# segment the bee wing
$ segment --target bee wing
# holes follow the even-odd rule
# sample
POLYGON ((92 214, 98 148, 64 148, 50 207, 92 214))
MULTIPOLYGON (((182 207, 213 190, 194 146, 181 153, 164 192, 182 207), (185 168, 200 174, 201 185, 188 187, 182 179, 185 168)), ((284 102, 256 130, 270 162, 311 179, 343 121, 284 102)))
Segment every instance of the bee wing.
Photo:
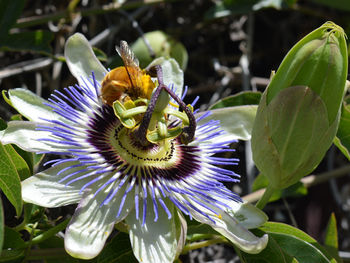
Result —
POLYGON ((137 58, 135 56, 133 52, 128 45, 126 41, 120 41, 120 47, 116 46, 116 50, 123 61, 125 66, 129 67, 138 68, 139 68, 139 62, 137 58))

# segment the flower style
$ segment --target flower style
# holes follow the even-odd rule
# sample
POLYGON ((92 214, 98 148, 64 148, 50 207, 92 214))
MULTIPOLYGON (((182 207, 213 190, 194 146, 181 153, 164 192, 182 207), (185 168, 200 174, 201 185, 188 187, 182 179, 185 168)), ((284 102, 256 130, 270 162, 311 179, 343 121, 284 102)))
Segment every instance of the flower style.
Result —
MULTIPOLYGON (((240 198, 225 187, 222 182, 237 182, 239 177, 233 172, 220 166, 237 165, 238 159, 218 157, 214 154, 230 151, 229 144, 239 137, 222 130, 219 120, 212 119, 209 112, 195 114, 196 129, 193 137, 186 141, 182 136, 187 134, 181 125, 187 121, 186 116, 167 101, 158 111, 150 112, 150 126, 165 125, 165 133, 153 128, 148 139, 153 138, 153 142, 144 144, 135 124, 144 121, 138 116, 146 116, 148 100, 140 106, 134 107, 134 114, 119 112, 128 110, 122 103, 104 103, 101 97, 101 84, 107 72, 94 55, 86 39, 80 34, 76 34, 67 41, 65 52, 68 66, 73 74, 79 81, 79 85, 65 88, 65 92, 55 91, 47 101, 24 89, 9 90, 9 102, 30 121, 10 121, 6 130, 0 132, 1 143, 14 143, 28 151, 53 154, 60 158, 47 162, 51 167, 38 173, 22 182, 22 194, 24 201, 47 207, 56 207, 78 203, 76 210, 65 232, 65 247, 68 253, 75 257, 89 259, 98 255, 116 224, 123 221, 128 225, 131 244, 136 258, 141 262, 173 262, 181 248, 182 240, 186 233, 182 214, 211 226, 242 250, 251 253, 258 253, 267 245, 267 235, 259 238, 245 229, 259 226, 266 221, 266 216, 259 210, 248 204, 242 204, 240 198), (170 113, 179 117, 173 119, 170 113), (181 134, 175 129, 181 127, 181 134)), ((154 83, 169 85, 173 84, 174 88, 168 90, 175 98, 182 93, 182 72, 174 61, 161 58, 156 64, 160 64, 163 71, 163 78, 154 83)), ((137 103, 131 98, 128 105, 137 103)))

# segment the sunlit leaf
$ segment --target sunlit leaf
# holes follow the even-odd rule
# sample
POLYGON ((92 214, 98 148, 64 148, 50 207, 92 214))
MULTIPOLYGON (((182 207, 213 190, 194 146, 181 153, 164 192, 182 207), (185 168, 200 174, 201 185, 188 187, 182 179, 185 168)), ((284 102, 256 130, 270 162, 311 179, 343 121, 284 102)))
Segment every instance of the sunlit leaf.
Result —
POLYGON ((329 219, 325 235, 325 239, 324 243, 325 247, 329 253, 331 255, 335 258, 336 258, 338 263, 342 262, 342 260, 339 256, 338 249, 338 239, 337 224, 336 219, 334 213, 332 213, 329 219))
MULTIPOLYGON (((34 170, 34 167, 38 165, 42 160, 44 156, 44 154, 39 154, 31 152, 26 151, 13 144, 12 146, 19 155, 23 158, 27 165, 31 174, 30 174, 31 176, 34 170)), ((23 180, 21 176, 20 175, 22 181, 23 180)))
POLYGON ((328 262, 336 263, 336 260, 314 239, 302 231, 286 224, 273 222, 268 222, 259 229, 269 234, 269 238, 273 238, 284 252, 295 257, 299 262, 305 262, 330 263, 328 262))
POLYGON ((0 188, 4 193, 11 203, 15 208, 18 216, 21 214, 22 208, 21 187, 19 175, 17 171, 14 163, 4 146, 0 143, 0 188))
POLYGON ((31 176, 32 175, 27 163, 26 162, 16 151, 12 145, 9 144, 4 146, 13 163, 14 164, 19 176, 21 181, 22 181, 31 176))
MULTIPOLYGON (((263 251, 258 254, 251 254, 245 253, 241 251, 237 251, 240 258, 243 263, 298 263, 298 262, 293 256, 286 253, 281 248, 276 240, 272 238, 269 238, 269 241, 267 246, 263 251)), ((262 231, 255 231, 255 234, 260 235, 258 234, 262 235, 262 231)))
MULTIPOLYGON (((18 154, 26 163, 28 167, 30 172, 32 173, 33 172, 34 158, 35 153, 25 151, 17 146, 18 145, 12 145, 13 148, 18 154)), ((23 180, 21 176, 20 175, 22 181, 23 180)))

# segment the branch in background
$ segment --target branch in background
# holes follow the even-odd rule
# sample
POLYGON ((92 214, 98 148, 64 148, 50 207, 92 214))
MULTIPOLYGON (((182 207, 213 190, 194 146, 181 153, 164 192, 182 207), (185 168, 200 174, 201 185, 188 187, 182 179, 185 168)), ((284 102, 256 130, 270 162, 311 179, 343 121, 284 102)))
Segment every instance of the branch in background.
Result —
POLYGON ((0 70, 0 79, 1 79, 15 75, 21 74, 27 72, 33 71, 45 68, 49 66, 53 63, 54 59, 50 58, 36 58, 38 59, 29 60, 14 64, 4 69, 0 70))
MULTIPOLYGON (((332 178, 337 178, 346 175, 350 173, 350 165, 348 165, 331 171, 327 172, 316 175, 312 175, 302 178, 301 181, 306 188, 308 188, 312 186, 326 182, 332 178)), ((242 197, 243 200, 250 203, 253 203, 259 200, 263 195, 266 189, 264 188, 242 197)))
MULTIPOLYGON (((97 8, 96 7, 87 9, 77 10, 76 9, 75 13, 82 16, 82 17, 86 16, 103 14, 116 11, 122 9, 124 10, 133 9, 141 6, 150 5, 168 2, 174 2, 179 0, 140 0, 138 1, 134 1, 121 4, 117 2, 108 4, 97 8)), ((57 21, 61 19, 65 18, 69 20, 69 15, 70 15, 68 11, 61 11, 46 15, 30 17, 18 19, 16 25, 15 23, 14 28, 24 28, 44 24, 50 21, 57 21)))

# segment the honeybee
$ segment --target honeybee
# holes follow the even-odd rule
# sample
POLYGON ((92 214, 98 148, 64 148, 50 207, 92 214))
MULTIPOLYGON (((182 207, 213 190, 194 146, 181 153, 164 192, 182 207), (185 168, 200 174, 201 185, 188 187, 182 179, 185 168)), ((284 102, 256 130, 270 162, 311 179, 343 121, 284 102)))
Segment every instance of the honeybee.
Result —
POLYGON ((150 99, 152 92, 155 87, 155 85, 151 79, 150 75, 146 74, 139 66, 139 62, 125 40, 120 42, 120 47, 116 47, 117 51, 119 55, 123 60, 124 66, 118 67, 110 71, 104 78, 101 85, 101 94, 102 102, 112 106, 114 101, 118 100, 123 103, 129 100, 134 100, 138 98, 143 98, 150 99))

